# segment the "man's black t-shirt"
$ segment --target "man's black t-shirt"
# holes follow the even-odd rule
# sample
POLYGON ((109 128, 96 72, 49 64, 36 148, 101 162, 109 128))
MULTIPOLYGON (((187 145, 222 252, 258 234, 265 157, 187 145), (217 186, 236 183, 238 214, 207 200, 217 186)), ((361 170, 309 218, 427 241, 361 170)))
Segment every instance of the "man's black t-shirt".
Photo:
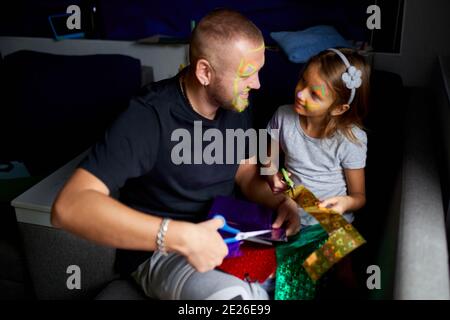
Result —
MULTIPOLYGON (((229 195, 233 193, 235 176, 240 160, 236 148, 238 144, 235 139, 233 151, 236 158, 228 165, 226 145, 231 143, 226 134, 227 129, 248 129, 251 125, 248 111, 240 113, 220 108, 214 120, 205 118, 195 112, 182 93, 178 75, 172 78, 156 82, 145 88, 143 94, 133 99, 128 109, 122 113, 105 134, 104 138, 93 147, 90 153, 78 166, 90 172, 101 180, 109 188, 110 192, 119 191, 119 200, 130 207, 146 213, 194 222, 204 220, 215 196, 222 195, 229 195), (213 142, 220 143, 214 139, 222 140, 223 150, 222 154, 213 152, 207 146, 213 142), (207 151, 216 157, 218 163, 206 164, 202 154, 207 151), (180 157, 186 161, 179 165, 180 157), (210 133, 205 135, 208 129, 214 129, 210 133), (220 130, 221 138, 216 138, 220 130), (201 150, 197 149, 200 143, 201 150)), ((124 250, 118 250, 116 266, 121 273, 130 273, 152 253, 124 250)))

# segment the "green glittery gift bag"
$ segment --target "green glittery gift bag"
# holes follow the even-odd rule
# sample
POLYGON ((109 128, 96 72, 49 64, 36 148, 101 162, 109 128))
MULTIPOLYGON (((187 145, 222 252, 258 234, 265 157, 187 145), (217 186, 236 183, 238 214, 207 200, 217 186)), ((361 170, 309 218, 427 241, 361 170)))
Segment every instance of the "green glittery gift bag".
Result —
POLYGON ((314 299, 321 284, 322 280, 314 281, 312 280, 302 265, 305 259, 313 252, 323 245, 327 241, 328 235, 326 231, 318 224, 303 228, 297 235, 290 238, 288 243, 277 245, 276 250, 277 267, 276 274, 276 282, 274 300, 310 300, 314 299))

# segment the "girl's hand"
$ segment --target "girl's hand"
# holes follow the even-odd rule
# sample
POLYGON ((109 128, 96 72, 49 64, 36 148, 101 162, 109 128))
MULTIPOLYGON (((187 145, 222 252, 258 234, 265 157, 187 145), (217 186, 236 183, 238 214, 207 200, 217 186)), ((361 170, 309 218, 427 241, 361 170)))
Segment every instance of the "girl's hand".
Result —
MULTIPOLYGON (((276 194, 283 192, 288 188, 287 184, 284 181, 281 173, 277 172, 276 174, 272 175, 266 176, 266 179, 273 193, 276 194)), ((288 173, 290 177, 290 175, 292 174, 288 173)))
POLYGON ((342 214, 346 212, 352 206, 353 200, 350 196, 338 196, 330 198, 320 202, 319 205, 320 208, 327 208, 332 210, 340 214, 342 214))

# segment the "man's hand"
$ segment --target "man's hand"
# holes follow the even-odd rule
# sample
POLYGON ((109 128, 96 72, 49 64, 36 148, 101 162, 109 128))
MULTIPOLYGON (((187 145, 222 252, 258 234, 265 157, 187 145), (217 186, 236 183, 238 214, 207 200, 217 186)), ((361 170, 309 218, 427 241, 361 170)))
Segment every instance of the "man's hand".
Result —
POLYGON ((217 230, 223 226, 223 221, 220 219, 211 219, 204 222, 196 224, 188 223, 183 223, 183 226, 174 232, 179 233, 183 243, 179 253, 186 257, 189 263, 199 272, 204 272, 212 270, 216 267, 221 264, 223 260, 228 253, 228 248, 221 236, 217 230))
POLYGON ((277 217, 275 221, 272 226, 274 228, 279 228, 283 225, 287 226, 286 227, 286 235, 289 236, 294 235, 300 231, 300 217, 298 213, 298 207, 294 200, 288 197, 284 197, 286 198, 280 204, 277 210, 277 217))

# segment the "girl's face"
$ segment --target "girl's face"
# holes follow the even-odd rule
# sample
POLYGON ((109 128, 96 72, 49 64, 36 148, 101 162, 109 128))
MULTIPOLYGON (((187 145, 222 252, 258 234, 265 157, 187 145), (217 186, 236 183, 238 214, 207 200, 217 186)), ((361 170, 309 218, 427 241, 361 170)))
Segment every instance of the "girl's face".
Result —
POLYGON ((314 65, 310 65, 304 73, 297 85, 295 91, 295 97, 294 110, 301 115, 311 117, 316 117, 325 116, 334 101, 334 96, 324 80, 319 76, 318 67, 314 65))

